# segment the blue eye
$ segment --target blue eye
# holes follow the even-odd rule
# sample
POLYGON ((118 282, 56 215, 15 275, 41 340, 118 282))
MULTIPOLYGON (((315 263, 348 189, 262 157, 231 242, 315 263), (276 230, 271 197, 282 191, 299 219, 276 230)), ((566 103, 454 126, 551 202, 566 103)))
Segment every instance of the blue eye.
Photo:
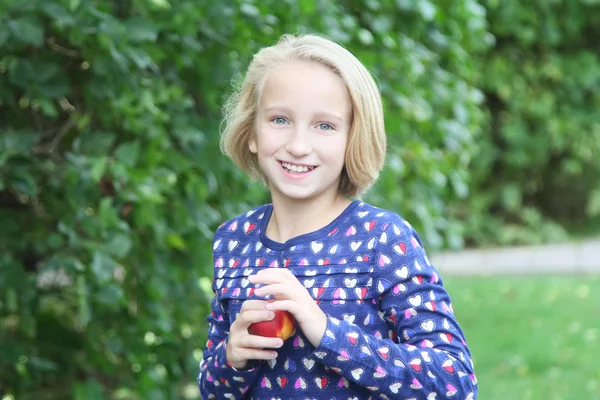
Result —
POLYGON ((327 123, 322 123, 318 125, 318 128, 322 130, 332 130, 334 129, 333 126, 327 123))
POLYGON ((283 124, 287 123, 287 120, 285 118, 281 117, 275 117, 270 120, 276 124, 283 124))

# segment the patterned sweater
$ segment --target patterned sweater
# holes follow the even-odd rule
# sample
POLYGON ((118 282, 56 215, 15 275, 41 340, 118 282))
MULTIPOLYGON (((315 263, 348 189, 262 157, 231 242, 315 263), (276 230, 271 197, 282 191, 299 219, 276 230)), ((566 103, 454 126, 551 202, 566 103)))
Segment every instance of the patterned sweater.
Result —
POLYGON ((429 262, 418 235, 412 226, 395 213, 355 200, 340 216, 323 228, 294 238, 285 243, 278 243, 265 236, 264 232, 272 212, 272 204, 264 205, 222 224, 216 232, 213 245, 214 267, 212 313, 208 316, 209 334, 198 379, 202 399, 316 399, 320 400, 405 399, 450 399, 471 400, 477 398, 477 385, 470 353, 462 331, 454 316, 451 301, 436 270, 429 262), (298 328, 279 350, 276 360, 254 362, 248 370, 238 370, 227 363, 226 350, 229 329, 245 300, 257 298, 247 277, 263 268, 288 268, 306 288, 328 317, 326 332, 318 347, 314 348, 298 328))

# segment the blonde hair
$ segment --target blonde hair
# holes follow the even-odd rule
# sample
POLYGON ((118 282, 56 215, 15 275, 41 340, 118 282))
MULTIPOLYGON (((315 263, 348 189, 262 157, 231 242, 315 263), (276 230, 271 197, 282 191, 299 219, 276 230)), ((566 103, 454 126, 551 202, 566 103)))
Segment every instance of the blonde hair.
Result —
POLYGON ((356 197, 365 191, 376 181, 384 163, 386 150, 386 140, 382 102, 379 90, 372 76, 364 65, 350 52, 340 45, 326 38, 314 34, 296 35, 286 34, 274 45, 264 48, 254 55, 243 81, 225 103, 221 147, 222 152, 251 177, 266 182, 266 178, 260 168, 256 154, 252 153, 249 148, 249 141, 255 137, 255 122, 262 88, 268 72, 275 66, 296 61, 309 61, 318 63, 327 67, 342 79, 350 95, 352 106, 352 120, 345 157, 345 165, 338 190, 340 194, 349 197, 356 197))

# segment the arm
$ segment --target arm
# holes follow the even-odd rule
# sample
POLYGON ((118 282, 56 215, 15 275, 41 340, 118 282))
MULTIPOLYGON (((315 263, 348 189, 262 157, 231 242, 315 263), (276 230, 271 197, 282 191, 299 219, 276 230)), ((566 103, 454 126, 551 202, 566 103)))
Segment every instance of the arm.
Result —
POLYGON ((202 399, 244 399, 248 390, 256 378, 259 368, 253 368, 246 370, 237 370, 228 363, 226 353, 227 340, 229 336, 229 316, 222 306, 216 294, 211 303, 211 313, 207 318, 208 326, 208 340, 203 355, 203 359, 200 365, 200 373, 198 377, 198 382, 202 399))
POLYGON ((443 287, 435 270, 429 263, 416 232, 398 221, 395 226, 391 223, 382 234, 375 252, 373 288, 379 295, 380 312, 394 332, 399 342, 365 333, 358 325, 328 317, 326 332, 314 355, 316 359, 350 380, 370 390, 377 395, 398 398, 430 399, 434 392, 438 398, 476 399, 477 386, 469 351, 460 328, 452 312, 449 296, 443 287))

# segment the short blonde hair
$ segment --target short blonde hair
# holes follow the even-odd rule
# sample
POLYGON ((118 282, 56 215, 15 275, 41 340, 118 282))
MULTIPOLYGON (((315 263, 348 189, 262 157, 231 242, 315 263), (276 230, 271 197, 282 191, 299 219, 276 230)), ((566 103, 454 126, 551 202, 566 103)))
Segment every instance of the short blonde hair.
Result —
POLYGON ((255 137, 256 117, 262 89, 267 73, 275 66, 296 61, 306 61, 315 62, 327 67, 342 79, 350 95, 352 106, 352 120, 345 157, 345 166, 343 170, 339 187, 339 193, 348 197, 356 197, 365 191, 376 181, 384 163, 386 150, 386 138, 381 94, 372 76, 365 66, 350 52, 340 45, 324 37, 314 34, 296 35, 286 34, 274 45, 264 48, 254 55, 243 81, 225 103, 221 145, 222 152, 251 177, 266 182, 266 178, 260 168, 256 154, 252 153, 249 148, 249 141, 255 137))

